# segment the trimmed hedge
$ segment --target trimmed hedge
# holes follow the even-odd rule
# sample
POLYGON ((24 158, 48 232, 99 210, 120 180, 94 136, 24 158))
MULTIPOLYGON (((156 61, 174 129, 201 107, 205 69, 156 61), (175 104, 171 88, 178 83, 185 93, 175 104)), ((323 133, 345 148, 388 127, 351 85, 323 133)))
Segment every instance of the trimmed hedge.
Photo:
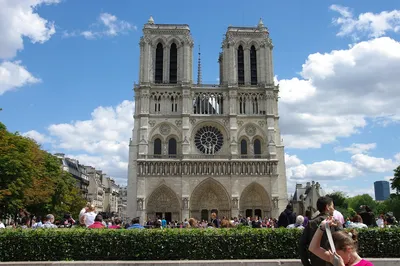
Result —
MULTIPOLYGON (((283 259, 298 258, 298 241, 301 234, 301 230, 273 229, 246 229, 191 229, 115 230, 60 229, 34 230, 0 230, 0 261, 52 261, 75 260, 182 260, 239 259, 283 259)), ((360 231, 359 236, 360 253, 362 257, 400 257, 400 229, 369 229, 360 231)))

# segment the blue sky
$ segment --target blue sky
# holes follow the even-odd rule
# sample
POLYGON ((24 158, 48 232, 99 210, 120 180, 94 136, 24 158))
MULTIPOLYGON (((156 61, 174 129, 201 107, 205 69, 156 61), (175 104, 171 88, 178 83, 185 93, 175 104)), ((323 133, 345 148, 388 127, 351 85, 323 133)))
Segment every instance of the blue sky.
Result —
MULTIPOLYGON (((142 27, 152 15, 156 23, 188 23, 196 46, 201 44, 203 83, 216 83, 219 75, 217 61, 223 36, 228 26, 255 26, 261 17, 269 29, 274 45, 274 65, 276 80, 280 85, 280 124, 286 151, 288 190, 293 192, 296 182, 319 181, 326 191, 340 190, 352 195, 367 193, 373 195, 373 181, 392 178, 394 168, 400 165, 400 107, 397 103, 400 99, 400 42, 400 11, 395 1, 306 1, 256 1, 245 3, 241 1, 154 1, 150 2, 125 0, 113 1, 43 0, 0 0, 0 108, 0 119, 8 128, 35 139, 49 152, 62 152, 87 164, 102 169, 121 184, 126 183, 128 143, 133 125, 133 83, 138 81, 139 51, 138 45, 142 27)), ((197 51, 193 55, 197 62, 197 51)))

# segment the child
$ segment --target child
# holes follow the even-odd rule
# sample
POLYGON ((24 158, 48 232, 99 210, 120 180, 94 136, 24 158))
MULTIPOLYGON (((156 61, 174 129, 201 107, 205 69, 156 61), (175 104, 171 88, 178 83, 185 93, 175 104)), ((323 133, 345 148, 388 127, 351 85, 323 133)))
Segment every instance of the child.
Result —
MULTIPOLYGON (((356 249, 357 237, 357 233, 354 229, 352 233, 348 233, 344 231, 339 231, 332 233, 333 240, 336 250, 336 255, 338 255, 340 260, 338 265, 343 266, 370 266, 374 265, 370 262, 361 258, 358 254, 356 249)), ((325 231, 326 222, 331 226, 335 226, 335 221, 330 217, 323 221, 322 221, 320 226, 315 233, 308 249, 317 256, 326 261, 334 265, 334 253, 330 250, 326 250, 320 246, 322 237, 325 231)))

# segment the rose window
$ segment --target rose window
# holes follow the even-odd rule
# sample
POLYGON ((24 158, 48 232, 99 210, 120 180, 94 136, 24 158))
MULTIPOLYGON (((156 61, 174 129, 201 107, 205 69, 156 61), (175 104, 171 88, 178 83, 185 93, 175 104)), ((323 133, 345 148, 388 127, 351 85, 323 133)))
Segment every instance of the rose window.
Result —
POLYGON ((223 136, 221 132, 216 127, 210 126, 204 126, 197 131, 194 138, 195 144, 198 150, 205 154, 214 154, 220 150, 223 144, 223 136))

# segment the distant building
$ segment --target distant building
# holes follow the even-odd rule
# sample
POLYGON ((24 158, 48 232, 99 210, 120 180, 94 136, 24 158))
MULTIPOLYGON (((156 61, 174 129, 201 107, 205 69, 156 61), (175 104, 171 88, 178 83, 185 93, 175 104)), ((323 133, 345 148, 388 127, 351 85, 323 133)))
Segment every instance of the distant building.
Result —
POLYGON ((374 181, 375 199, 375 200, 379 201, 383 201, 389 198, 390 196, 390 189, 389 182, 387 181, 376 181, 375 183, 374 181))
POLYGON ((81 190, 82 194, 82 195, 86 200, 88 197, 88 193, 89 179, 84 165, 79 164, 78 160, 66 157, 65 158, 65 154, 61 153, 57 153, 54 155, 62 161, 63 169, 64 171, 69 172, 76 181, 76 186, 81 190))
POLYGON ((312 215, 317 211, 316 204, 319 197, 326 195, 325 191, 321 188, 319 183, 313 181, 310 183, 308 181, 304 187, 303 184, 296 184, 296 188, 293 196, 290 202, 293 206, 293 210, 298 215, 303 215, 303 217, 308 209, 312 215))
POLYGON ((102 174, 101 176, 102 184, 104 185, 105 189, 104 199, 103 204, 103 211, 107 217, 113 217, 118 216, 117 211, 118 213, 118 205, 119 193, 120 187, 115 183, 114 179, 110 178, 106 174, 102 174))
POLYGON ((98 170, 91 166, 85 166, 90 183, 89 184, 88 191, 89 189, 88 197, 88 201, 92 203, 96 208, 97 213, 98 212, 103 212, 103 204, 105 191, 105 187, 102 183, 101 179, 102 175, 102 171, 98 170))
POLYGON ((120 187, 119 193, 118 206, 118 215, 121 219, 122 221, 126 221, 128 220, 127 211, 127 188, 126 186, 124 187, 120 187))

